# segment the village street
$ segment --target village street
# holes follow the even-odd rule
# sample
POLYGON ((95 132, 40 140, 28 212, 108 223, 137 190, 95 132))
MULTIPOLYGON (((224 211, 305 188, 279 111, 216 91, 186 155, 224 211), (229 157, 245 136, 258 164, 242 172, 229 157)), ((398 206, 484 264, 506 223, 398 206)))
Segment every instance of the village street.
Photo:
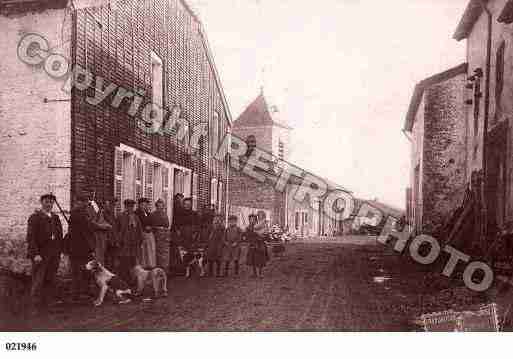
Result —
POLYGON ((422 275, 403 259, 375 242, 374 237, 359 237, 353 236, 335 240, 326 239, 290 243, 283 258, 273 258, 266 270, 264 279, 251 279, 247 267, 239 277, 190 279, 180 277, 170 279, 170 297, 150 303, 133 303, 122 306, 107 303, 96 309, 92 305, 74 306, 64 305, 54 308, 53 313, 47 317, 30 320, 16 320, 17 325, 7 329, 40 330, 118 331, 135 330, 163 331, 298 330, 374 331, 405 331, 419 329, 411 322, 419 313, 419 294, 422 289, 422 275), (384 281, 378 277, 392 277, 384 281))

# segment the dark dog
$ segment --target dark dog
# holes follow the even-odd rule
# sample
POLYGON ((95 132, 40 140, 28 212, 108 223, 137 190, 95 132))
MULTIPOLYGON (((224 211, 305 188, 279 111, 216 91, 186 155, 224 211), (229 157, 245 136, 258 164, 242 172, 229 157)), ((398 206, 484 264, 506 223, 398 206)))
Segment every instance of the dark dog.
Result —
POLYGON ((205 276, 204 259, 204 249, 201 248, 189 251, 182 247, 179 247, 179 251, 180 257, 182 263, 185 268, 185 275, 188 279, 191 274, 191 270, 198 269, 200 276, 201 277, 205 276))

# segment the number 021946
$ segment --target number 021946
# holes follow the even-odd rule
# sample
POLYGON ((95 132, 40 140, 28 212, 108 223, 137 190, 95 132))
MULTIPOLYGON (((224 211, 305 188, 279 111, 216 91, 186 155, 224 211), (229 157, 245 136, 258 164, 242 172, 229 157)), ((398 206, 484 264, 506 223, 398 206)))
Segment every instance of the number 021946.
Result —
POLYGON ((5 345, 5 349, 8 351, 36 351, 37 349, 37 344, 35 343, 15 342, 7 342, 5 345))

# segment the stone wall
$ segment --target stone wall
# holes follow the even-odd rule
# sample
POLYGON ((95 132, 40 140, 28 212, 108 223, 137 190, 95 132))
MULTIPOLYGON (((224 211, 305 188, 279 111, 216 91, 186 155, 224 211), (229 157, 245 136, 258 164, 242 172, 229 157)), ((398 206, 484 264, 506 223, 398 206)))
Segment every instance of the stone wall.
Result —
POLYGON ((2 190, 2 199, 0 209, 0 267, 23 273, 30 273, 30 264, 26 258, 25 242, 26 224, 29 216, 39 205, 39 198, 42 193, 54 192, 63 208, 69 210, 70 196, 71 132, 70 119, 71 113, 69 95, 61 91, 62 83, 48 76, 42 66, 28 66, 17 57, 18 44, 24 35, 35 32, 45 37, 54 52, 70 58, 71 15, 67 9, 48 9, 37 13, 25 13, 6 16, 0 14, 0 26, 2 33, 0 40, 0 77, 2 81, 0 87, 0 186, 2 190))
POLYGON ((423 166, 423 233, 434 233, 462 202, 466 186, 467 140, 466 131, 464 87, 466 82, 466 75, 462 74, 449 80, 432 86, 426 89, 424 111, 425 118, 424 129, 423 166))

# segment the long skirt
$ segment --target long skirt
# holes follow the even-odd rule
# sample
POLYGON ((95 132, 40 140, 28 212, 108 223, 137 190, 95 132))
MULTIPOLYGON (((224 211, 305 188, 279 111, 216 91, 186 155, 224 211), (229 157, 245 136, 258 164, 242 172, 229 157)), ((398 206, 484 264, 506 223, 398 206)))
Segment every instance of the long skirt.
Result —
POLYGON ((155 238, 152 232, 149 233, 143 232, 143 239, 141 247, 141 258, 140 263, 143 268, 156 268, 156 251, 155 238))
POLYGON ((247 256, 246 263, 249 266, 264 267, 269 259, 269 258, 266 245, 260 245, 256 246, 251 246, 248 250, 247 256))
POLYGON ((170 264, 170 243, 169 230, 167 229, 159 228, 154 230, 156 250, 156 266, 163 269, 167 271, 170 264))

